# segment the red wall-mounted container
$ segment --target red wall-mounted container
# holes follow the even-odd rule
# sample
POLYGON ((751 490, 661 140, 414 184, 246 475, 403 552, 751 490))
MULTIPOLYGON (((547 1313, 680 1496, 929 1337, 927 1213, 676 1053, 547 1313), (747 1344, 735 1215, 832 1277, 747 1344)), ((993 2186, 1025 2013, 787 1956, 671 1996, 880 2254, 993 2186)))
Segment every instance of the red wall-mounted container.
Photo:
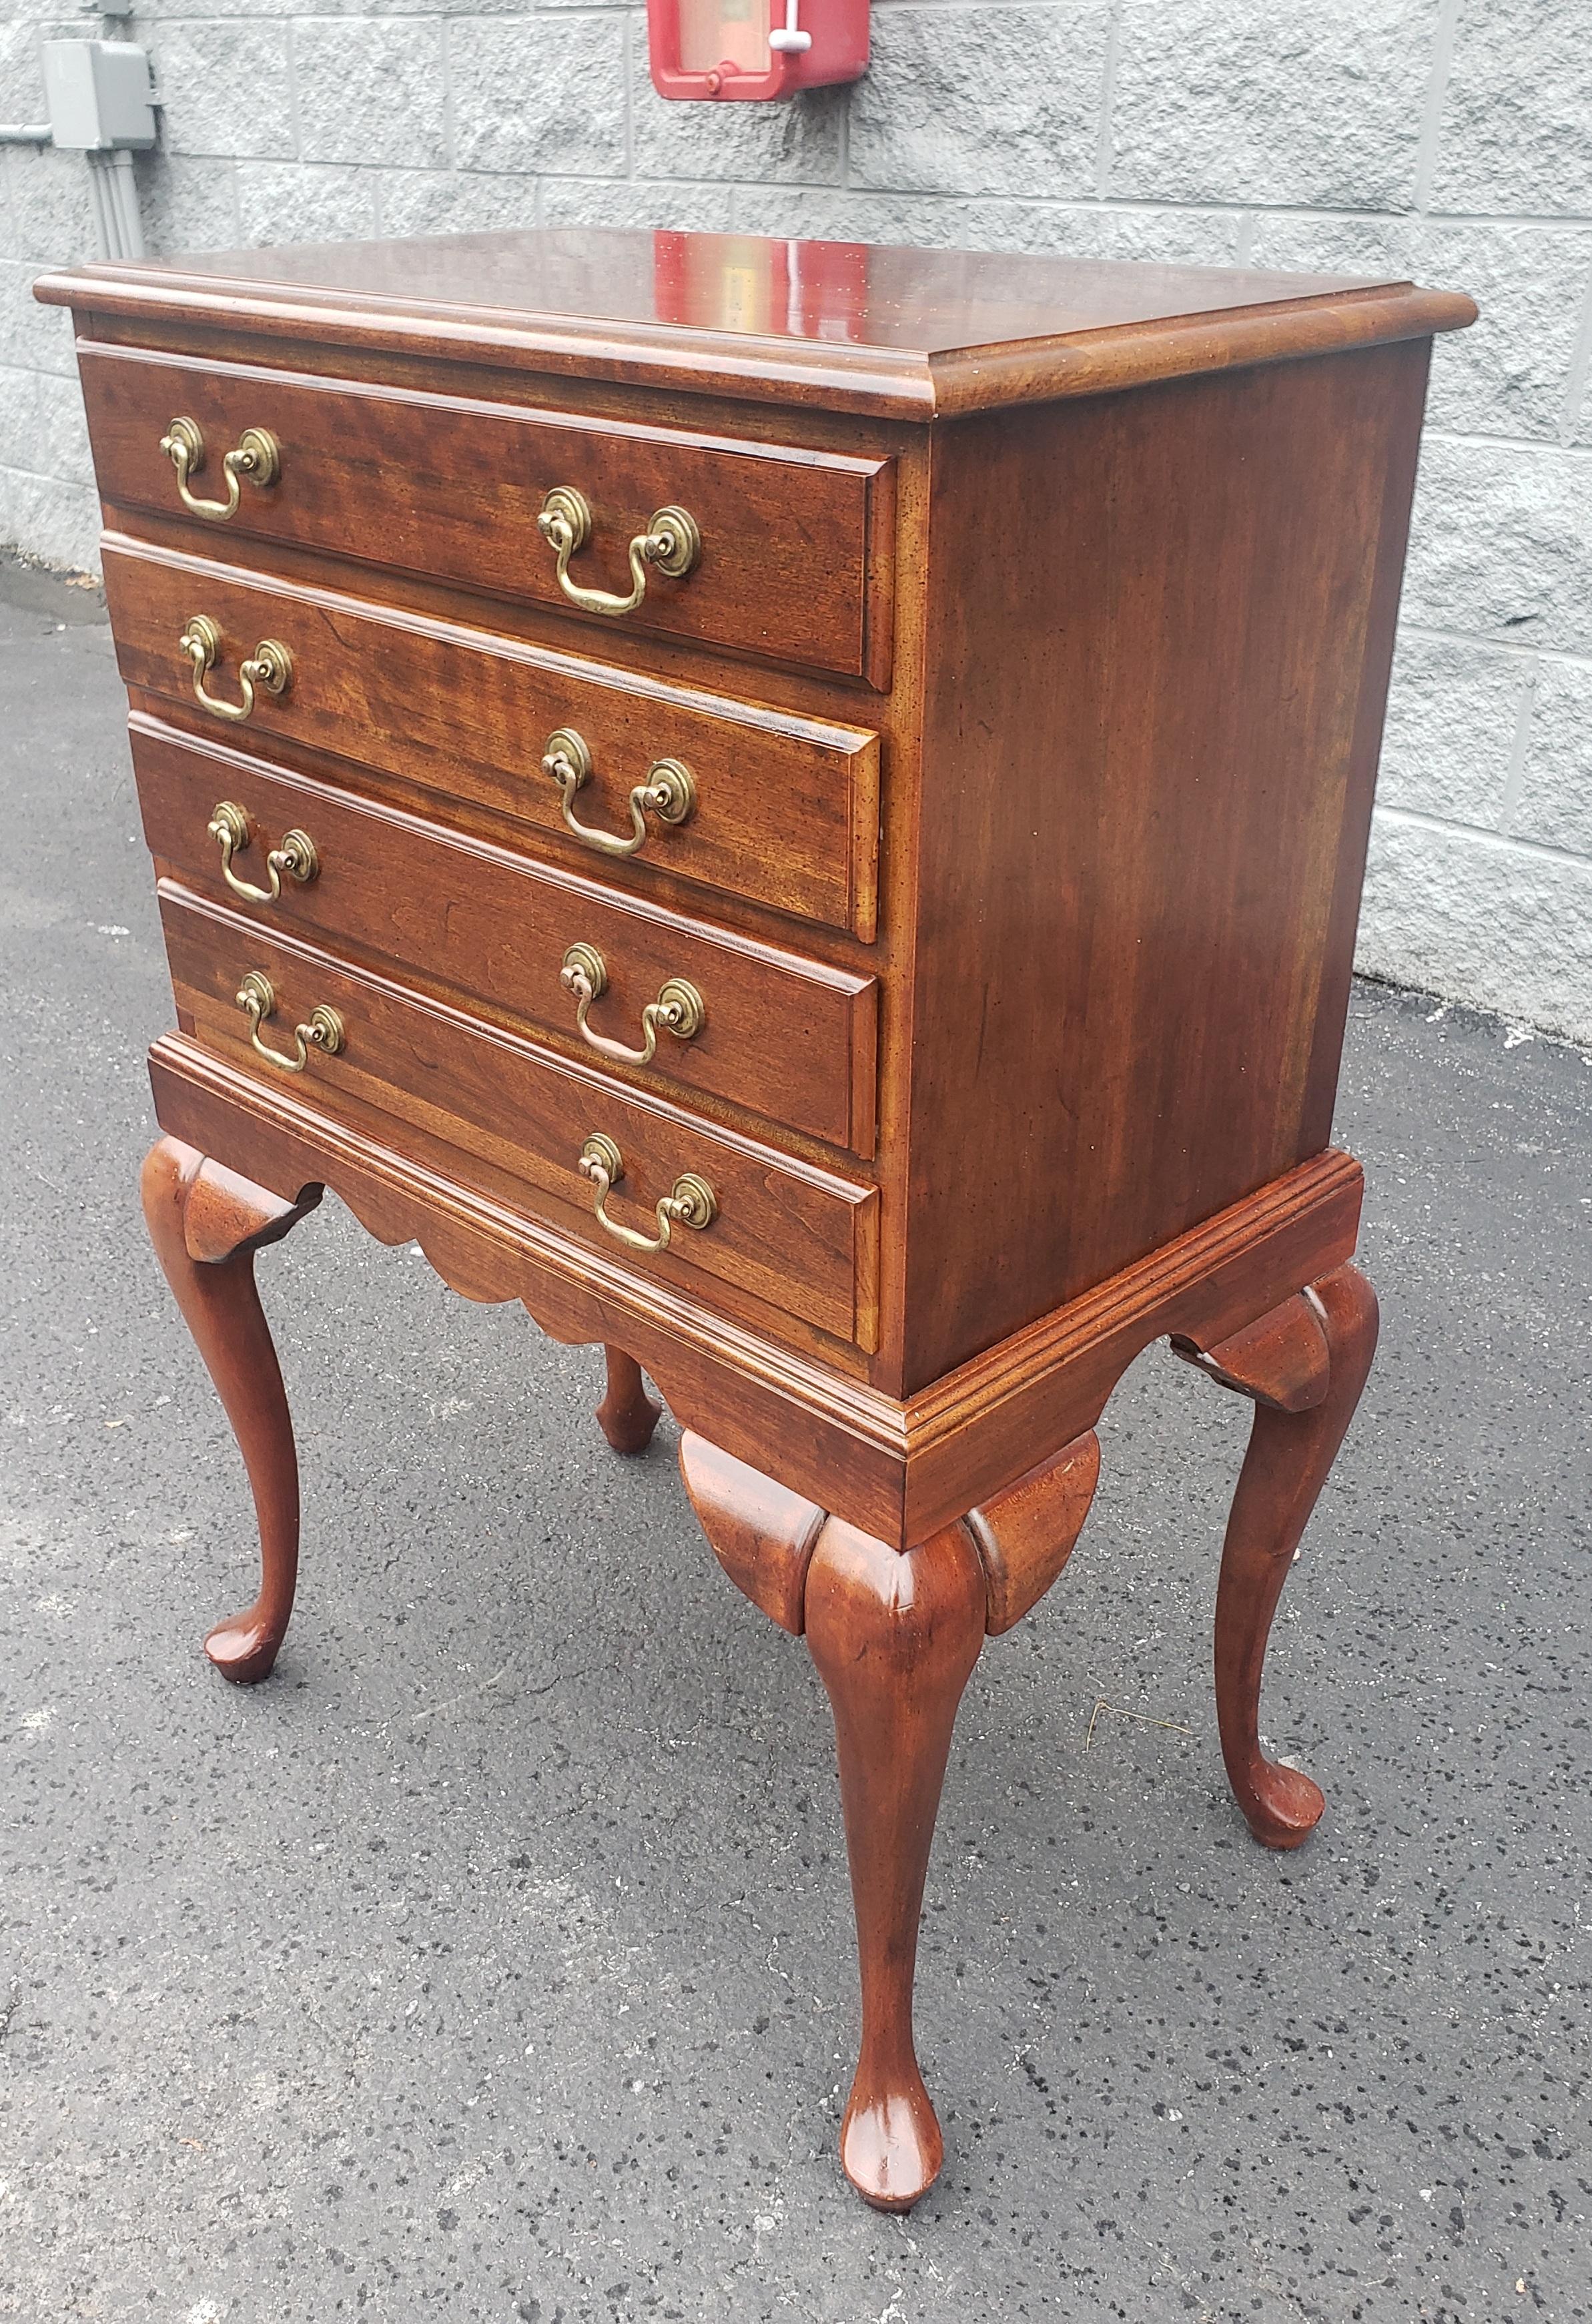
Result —
POLYGON ((667 100, 763 100, 790 97, 799 88, 855 80, 867 69, 870 50, 870 0, 648 0, 649 60, 653 87, 667 100))

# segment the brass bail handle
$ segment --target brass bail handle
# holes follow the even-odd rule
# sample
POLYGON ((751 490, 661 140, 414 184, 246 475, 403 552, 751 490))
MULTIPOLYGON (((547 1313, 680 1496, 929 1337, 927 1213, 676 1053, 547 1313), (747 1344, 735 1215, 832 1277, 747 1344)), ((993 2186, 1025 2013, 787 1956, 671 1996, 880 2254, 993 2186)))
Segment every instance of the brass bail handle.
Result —
POLYGON ((218 623, 206 614, 191 616, 179 639, 178 647, 192 666, 193 692, 203 707, 213 715, 230 721, 246 721, 255 707, 257 687, 280 699, 291 685, 293 666, 290 649, 276 640, 265 639, 239 666, 240 702, 231 703, 206 691, 205 678, 221 659, 222 633, 218 623))
POLYGON ((246 811, 234 800, 218 801, 207 827, 207 834, 219 845, 223 880, 233 892, 252 902, 272 903, 281 899, 284 875, 303 885, 315 880, 319 871, 318 853, 310 835, 297 826, 285 834, 279 846, 269 851, 263 862, 269 885, 262 888, 240 877, 234 868, 235 856, 248 850, 252 843, 252 826, 246 811))
POLYGON ((274 1015, 277 1004, 274 990, 268 977, 260 970, 247 972, 235 998, 235 1005, 250 1019, 252 1047, 275 1069, 294 1074, 305 1071, 312 1047, 330 1056, 344 1050, 346 1038, 344 1021, 336 1010, 324 1004, 315 1007, 308 1019, 292 1028, 296 1053, 290 1056, 266 1045, 261 1038, 261 1024, 274 1015))
POLYGON ((593 525, 591 507, 584 494, 572 486, 561 485, 548 492, 538 518, 538 530, 555 550, 557 583, 566 600, 582 611, 614 617, 626 615, 641 605, 651 569, 676 579, 690 574, 699 560, 702 546, 700 531, 691 513, 677 505, 668 504, 654 512, 647 531, 631 538, 628 552, 632 587, 628 596, 583 586, 569 579, 569 561, 589 540, 593 525))
POLYGON ((673 1228, 677 1224, 697 1231, 709 1228, 718 1214, 717 1199, 709 1183, 693 1172, 678 1176, 669 1194, 658 1200, 654 1208, 658 1230, 656 1238, 648 1236, 610 1217, 604 1205, 612 1188, 626 1175, 622 1154, 614 1140, 601 1131, 588 1136, 581 1150, 577 1169, 594 1187, 594 1214, 605 1231, 631 1250, 651 1256, 669 1249, 673 1228))
POLYGON ((277 483, 281 471, 280 446, 266 429, 252 427, 244 429, 236 446, 225 454, 221 466, 228 485, 225 502, 200 497, 189 491, 189 477, 204 470, 207 456, 202 429, 190 417, 174 417, 158 447, 174 466, 180 501, 190 512, 210 521, 225 521, 235 516, 240 504, 242 482, 245 479, 262 491, 277 483))
POLYGON ((593 945, 579 942, 568 947, 562 963, 559 982, 576 1001, 576 1028, 582 1039, 597 1052, 613 1060, 642 1066, 653 1062, 659 1031, 666 1030, 683 1042, 691 1041, 705 1024, 705 1005, 698 990, 685 979, 668 978, 662 986, 656 1000, 647 1004, 640 1016, 645 1044, 639 1049, 593 1030, 588 1020, 590 1008, 607 991, 608 974, 603 954, 593 945))
POLYGON ((628 797, 632 827, 629 837, 607 833, 577 820, 573 811, 573 800, 592 777, 594 765, 589 746, 575 729, 557 729, 548 739, 540 766, 560 791, 562 819, 566 828, 587 847, 612 857, 628 857, 639 852, 648 837, 647 816, 653 813, 663 824, 678 827, 692 816, 696 802, 695 784, 689 768, 674 757, 653 761, 643 782, 635 786, 628 797))

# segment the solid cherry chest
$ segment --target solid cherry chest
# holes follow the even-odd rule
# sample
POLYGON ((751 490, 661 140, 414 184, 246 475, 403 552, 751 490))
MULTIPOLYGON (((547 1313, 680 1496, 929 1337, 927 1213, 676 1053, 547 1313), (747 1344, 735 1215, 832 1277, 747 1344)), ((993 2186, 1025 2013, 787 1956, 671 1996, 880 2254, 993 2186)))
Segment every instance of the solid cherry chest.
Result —
POLYGON ((331 1187, 382 1241, 415 1240, 461 1292, 523 1303, 555 1336, 608 1346, 607 1436, 639 1452, 656 1422, 643 1364, 681 1422, 684 1479, 713 1549, 741 1588, 810 1646, 834 1704, 861 1955, 863 2041, 842 2158, 870 2201, 906 2209, 934 2178, 942 2144, 912 2050, 911 1993, 918 1909, 955 1706, 985 1633, 1010 1627, 1061 1572, 1086 1514, 1099 1462, 1092 1428, 1118 1377, 1155 1336, 1256 1403, 1218 1594, 1217 1696, 1228 1771, 1257 1838, 1297 1845, 1322 1805, 1308 1778, 1262 1757, 1256 1719, 1265 1646, 1282 1580, 1370 1364, 1376 1303, 1353 1268, 1361 1174, 1328 1142, 1431 334, 1470 320, 1469 301, 1396 283, 664 235, 559 231, 282 251, 85 269, 40 287, 72 308, 106 530, 105 574, 175 989, 177 1027, 151 1054, 161 1130, 143 1182, 154 1243, 240 1436, 262 1524, 262 1595, 207 1642, 227 1676, 263 1678, 283 1637, 297 1567, 298 1484, 290 1427, 252 1263, 331 1187))

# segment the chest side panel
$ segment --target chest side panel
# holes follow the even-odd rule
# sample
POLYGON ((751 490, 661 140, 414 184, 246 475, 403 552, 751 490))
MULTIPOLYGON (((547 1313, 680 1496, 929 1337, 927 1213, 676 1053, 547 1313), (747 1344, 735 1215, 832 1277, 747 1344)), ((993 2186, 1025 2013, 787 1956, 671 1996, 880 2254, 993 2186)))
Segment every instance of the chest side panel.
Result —
POLYGON ((980 419, 937 433, 932 503, 911 1106, 906 1318, 908 1387, 916 1388, 1285 1171, 1328 1141, 1430 343, 1423 341, 980 419))

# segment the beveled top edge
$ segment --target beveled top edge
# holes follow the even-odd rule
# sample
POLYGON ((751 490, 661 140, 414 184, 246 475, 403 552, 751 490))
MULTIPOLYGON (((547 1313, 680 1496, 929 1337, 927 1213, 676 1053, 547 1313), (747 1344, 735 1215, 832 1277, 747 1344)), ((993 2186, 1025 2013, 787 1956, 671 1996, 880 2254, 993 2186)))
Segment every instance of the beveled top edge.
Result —
POLYGON ((1140 381, 1301 355, 1463 327, 1477 311, 1468 299, 1392 281, 1226 269, 612 229, 554 229, 376 243, 312 245, 197 258, 87 264, 35 284, 41 300, 149 321, 255 328, 373 351, 429 352, 536 370, 916 420, 1131 385, 1140 381))

